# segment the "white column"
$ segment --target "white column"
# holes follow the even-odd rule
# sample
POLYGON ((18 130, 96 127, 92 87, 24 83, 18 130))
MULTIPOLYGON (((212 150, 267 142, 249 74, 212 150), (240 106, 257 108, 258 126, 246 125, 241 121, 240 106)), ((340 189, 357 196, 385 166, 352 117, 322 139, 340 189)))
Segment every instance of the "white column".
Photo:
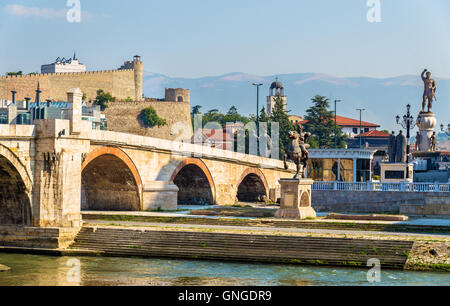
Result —
POLYGON ((71 131, 70 133, 73 135, 79 135, 81 131, 82 111, 82 91, 78 88, 72 88, 67 92, 68 116, 70 121, 71 131))
POLYGON ((353 158, 353 182, 356 183, 357 181, 357 158, 353 158))

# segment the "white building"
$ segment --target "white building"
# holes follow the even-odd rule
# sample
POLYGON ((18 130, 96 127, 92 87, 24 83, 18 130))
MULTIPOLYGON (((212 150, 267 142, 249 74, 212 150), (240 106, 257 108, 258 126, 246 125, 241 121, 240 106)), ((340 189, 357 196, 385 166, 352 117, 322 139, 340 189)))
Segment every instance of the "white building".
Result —
POLYGON ((86 67, 85 65, 80 63, 75 54, 74 54, 73 58, 67 59, 58 57, 54 63, 41 66, 41 73, 58 73, 79 72, 84 72, 86 71, 86 67))
POLYGON ((336 121, 337 125, 339 125, 342 129, 343 133, 347 135, 348 137, 353 138, 361 134, 362 134, 374 131, 381 127, 380 126, 380 125, 363 121, 360 122, 359 120, 349 118, 341 116, 337 116, 336 121), (359 130, 361 126, 361 131, 359 131, 359 130))
MULTIPOLYGON (((344 134, 350 138, 354 138, 359 135, 375 131, 380 127, 380 125, 363 121, 361 121, 354 119, 341 116, 336 116, 336 121, 337 125, 341 127, 344 134), (360 130, 361 127, 361 132, 360 130)), ((304 125, 308 123, 308 120, 304 120, 298 123, 304 125)))

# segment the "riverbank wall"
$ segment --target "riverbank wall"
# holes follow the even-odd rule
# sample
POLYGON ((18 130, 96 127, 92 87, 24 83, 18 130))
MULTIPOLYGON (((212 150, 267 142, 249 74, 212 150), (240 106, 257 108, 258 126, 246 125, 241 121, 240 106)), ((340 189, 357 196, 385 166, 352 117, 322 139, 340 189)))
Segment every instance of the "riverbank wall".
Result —
POLYGON ((29 248, 43 248, 52 249, 65 248, 71 245, 74 241, 75 237, 81 228, 45 228, 29 227, 7 226, 0 226, 0 246, 13 246, 29 248))
POLYGON ((164 231, 141 228, 135 229, 100 227, 83 227, 71 248, 101 252, 107 256, 136 256, 187 259, 215 260, 272 263, 358 267, 367 267, 368 261, 374 258, 380 261, 382 267, 393 269, 403 269, 406 263, 414 242, 410 241, 327 238, 242 234, 233 234, 213 232, 173 231, 164 231))
POLYGON ((319 212, 354 213, 397 213, 415 216, 435 216, 450 217, 450 193, 442 193, 438 192, 434 193, 417 192, 385 191, 339 191, 327 190, 325 191, 314 191, 312 194, 312 205, 315 210, 319 212))

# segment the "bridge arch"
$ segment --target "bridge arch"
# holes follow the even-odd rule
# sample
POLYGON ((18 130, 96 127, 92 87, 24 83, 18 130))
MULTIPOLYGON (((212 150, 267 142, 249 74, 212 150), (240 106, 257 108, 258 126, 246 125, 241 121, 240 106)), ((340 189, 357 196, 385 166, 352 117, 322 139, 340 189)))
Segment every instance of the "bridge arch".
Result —
POLYGON ((31 225, 32 215, 32 208, 30 196, 31 192, 32 184, 29 174, 25 167, 17 156, 8 148, 0 144, 0 224, 5 225, 31 225))
POLYGON ((257 202, 261 200, 262 196, 268 197, 269 193, 269 187, 265 176, 261 170, 257 168, 247 168, 243 173, 237 185, 237 193, 236 198, 241 202, 257 202))
POLYGON ((93 151, 87 156, 82 165, 82 210, 107 211, 138 211, 142 210, 142 181, 136 166, 130 157, 123 151, 114 147, 101 147, 93 151))
POLYGON ((214 182, 210 171, 206 164, 201 159, 195 158, 186 158, 177 166, 170 179, 179 189, 178 196, 178 204, 191 204, 196 205, 211 204, 211 205, 216 203, 216 191, 214 182))

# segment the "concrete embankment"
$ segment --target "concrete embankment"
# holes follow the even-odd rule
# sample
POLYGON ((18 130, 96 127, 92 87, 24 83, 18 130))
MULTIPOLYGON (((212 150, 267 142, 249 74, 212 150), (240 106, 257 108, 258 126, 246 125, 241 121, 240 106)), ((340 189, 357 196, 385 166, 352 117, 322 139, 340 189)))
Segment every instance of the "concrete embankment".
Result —
POLYGON ((88 222, 98 220, 117 222, 129 221, 138 222, 177 224, 209 225, 236 226, 246 226, 272 228, 288 228, 311 229, 322 229, 337 230, 360 231, 389 232, 412 233, 433 233, 450 234, 450 227, 443 225, 419 225, 390 222, 353 222, 337 220, 316 220, 312 221, 304 220, 251 219, 227 218, 213 218, 191 217, 161 216, 120 214, 104 213, 83 213, 83 220, 88 222))
POLYGON ((369 259, 376 258, 380 260, 383 268, 403 269, 413 246, 414 241, 356 239, 300 237, 242 234, 233 234, 213 232, 177 231, 165 231, 140 228, 129 229, 114 227, 84 227, 77 236, 71 248, 86 250, 98 251, 107 256, 134 256, 218 260, 263 262, 270 263, 284 263, 297 264, 366 267, 369 259))
POLYGON ((0 246, 12 246, 34 248, 52 249, 68 247, 72 243, 75 236, 78 232, 80 228, 43 228, 31 227, 9 226, 0 226, 0 246))

